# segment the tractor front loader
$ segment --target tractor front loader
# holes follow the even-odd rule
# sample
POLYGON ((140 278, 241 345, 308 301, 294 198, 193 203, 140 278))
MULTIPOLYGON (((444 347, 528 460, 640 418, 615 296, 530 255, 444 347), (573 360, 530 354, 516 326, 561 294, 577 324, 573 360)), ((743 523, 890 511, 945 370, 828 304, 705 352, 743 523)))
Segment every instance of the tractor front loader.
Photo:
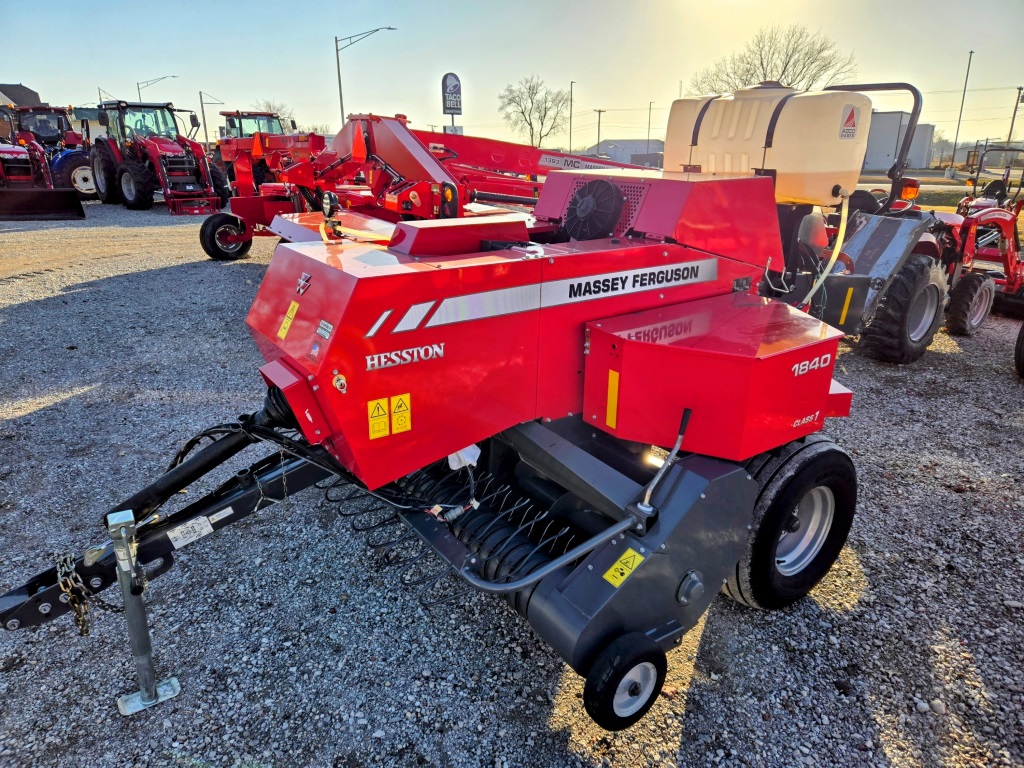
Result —
POLYGON ((0 221, 41 220, 67 220, 85 218, 85 213, 74 189, 54 189, 53 182, 45 150, 30 133, 18 132, 18 120, 13 109, 5 106, 0 106, 0 221))
MULTIPOLYGON (((108 512, 103 525, 110 540, 57 559, 56 564, 0 597, 0 624, 13 632, 71 613, 85 626, 102 590, 117 582, 124 601, 141 690, 119 702, 127 713, 177 694, 178 682, 155 675, 142 594, 184 548, 286 497, 316 484, 405 585, 420 588, 420 603, 456 609, 474 590, 502 597, 571 668, 586 678, 583 706, 599 726, 616 731, 639 721, 659 697, 672 650, 721 591, 745 606, 778 610, 805 596, 831 568, 844 544, 856 510, 857 476, 849 454, 819 433, 826 418, 848 415, 853 394, 832 379, 841 332, 788 304, 755 293, 767 267, 783 259, 771 179, 606 169, 549 174, 531 215, 513 213, 387 222, 372 215, 329 206, 323 226, 344 236, 278 245, 246 322, 266 363, 259 369, 267 388, 261 409, 239 420, 213 426, 186 443, 165 474, 108 512), (202 498, 182 506, 178 492, 257 442, 270 452, 202 498)), ((424 178, 424 209, 450 202, 424 178)), ((381 153, 400 175, 401 151, 381 153)))
POLYGON ((226 204, 230 193, 224 172, 210 163, 202 145, 192 138, 200 125, 194 112, 175 109, 174 104, 109 102, 98 105, 100 124, 107 128, 107 136, 95 138, 90 155, 98 197, 103 203, 114 204, 121 202, 129 209, 147 210, 152 207, 156 193, 160 191, 171 214, 201 215, 215 213, 226 204), (182 112, 189 114, 191 129, 186 137, 179 128, 177 114, 182 112))

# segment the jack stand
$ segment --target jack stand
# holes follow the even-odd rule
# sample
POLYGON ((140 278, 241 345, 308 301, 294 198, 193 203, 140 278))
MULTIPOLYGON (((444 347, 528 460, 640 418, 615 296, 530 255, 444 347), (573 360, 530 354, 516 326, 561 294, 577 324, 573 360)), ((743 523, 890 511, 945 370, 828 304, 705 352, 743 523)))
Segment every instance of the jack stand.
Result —
POLYGON ((157 684, 151 642, 143 596, 143 582, 141 570, 135 559, 135 521, 132 511, 120 511, 108 514, 107 523, 117 559, 117 579, 122 592, 131 648, 139 681, 140 691, 117 697, 118 709, 122 715, 130 715, 177 696, 180 692, 180 683, 173 676, 157 684))

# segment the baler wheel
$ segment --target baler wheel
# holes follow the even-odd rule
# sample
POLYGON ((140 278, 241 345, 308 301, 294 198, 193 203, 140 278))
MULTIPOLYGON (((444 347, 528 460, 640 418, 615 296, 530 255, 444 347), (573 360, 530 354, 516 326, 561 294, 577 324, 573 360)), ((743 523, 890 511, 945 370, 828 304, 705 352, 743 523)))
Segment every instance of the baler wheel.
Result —
POLYGON ((943 319, 946 296, 946 278, 939 264, 925 254, 911 254, 893 280, 882 298, 877 312, 861 335, 861 347, 866 354, 880 360, 901 364, 914 362, 922 356, 930 345, 943 319))
POLYGON ((101 144, 93 147, 90 158, 93 170, 93 175, 97 196, 103 204, 116 204, 121 202, 120 193, 116 183, 116 164, 108 149, 101 144))
POLYGON ((950 334, 967 336, 971 335, 985 322, 992 310, 996 292, 995 281, 990 277, 982 273, 972 272, 963 275, 952 291, 946 319, 947 330, 950 334))
POLYGON ((745 553, 723 588, 727 596, 749 607, 765 609, 782 608, 805 596, 824 577, 836 560, 846 541, 855 513, 857 489, 856 473, 849 455, 829 439, 818 434, 785 445, 753 474, 760 487, 745 553))
POLYGON ((117 185, 126 208, 133 210, 147 210, 152 208, 156 186, 156 179, 153 173, 143 164, 129 160, 122 163, 117 172, 117 185))
POLYGON ((648 636, 637 632, 621 636, 610 644, 596 659, 586 677, 583 699, 586 711, 599 726, 610 731, 619 731, 631 726, 643 717, 656 700, 663 686, 667 670, 666 654, 658 644, 648 636))
POLYGON ((1014 364, 1019 377, 1024 378, 1024 325, 1023 323, 1018 334, 1015 346, 1014 357, 1014 364))
POLYGON ((246 228, 243 222, 236 216, 226 213, 217 213, 208 217, 201 226, 200 233, 200 242, 207 255, 214 260, 225 261, 237 260, 243 258, 249 251, 252 245, 252 239, 231 243, 223 242, 222 237, 226 235, 244 234, 246 228))

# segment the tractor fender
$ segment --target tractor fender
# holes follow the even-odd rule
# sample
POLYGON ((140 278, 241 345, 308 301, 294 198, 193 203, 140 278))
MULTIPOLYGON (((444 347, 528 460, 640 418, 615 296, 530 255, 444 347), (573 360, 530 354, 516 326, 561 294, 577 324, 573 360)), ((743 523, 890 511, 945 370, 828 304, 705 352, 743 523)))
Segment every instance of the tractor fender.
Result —
POLYGON ((75 157, 82 157, 89 161, 89 152, 80 148, 75 149, 67 149, 52 155, 50 161, 51 173, 56 178, 61 174, 63 167, 67 164, 69 160, 75 157))

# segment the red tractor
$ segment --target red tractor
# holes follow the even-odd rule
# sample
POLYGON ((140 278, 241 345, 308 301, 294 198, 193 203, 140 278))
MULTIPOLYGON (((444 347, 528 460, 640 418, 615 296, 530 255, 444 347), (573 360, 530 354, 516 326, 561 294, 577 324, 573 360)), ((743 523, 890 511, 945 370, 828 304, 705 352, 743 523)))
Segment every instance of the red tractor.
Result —
POLYGON ((281 169, 297 161, 307 160, 324 149, 326 143, 324 137, 314 133, 296 132, 296 122, 290 119, 291 133, 286 132, 277 113, 246 111, 221 111, 226 120, 212 158, 216 164, 223 167, 230 181, 235 182, 236 194, 244 196, 255 193, 263 183, 276 182, 281 169))
POLYGON ((19 131, 19 117, 11 107, 0 107, 0 220, 36 220, 85 218, 85 213, 74 189, 55 189, 45 149, 30 132, 19 131))
POLYGON ((213 214, 225 205, 230 193, 225 173, 209 162, 202 145, 193 138, 200 125, 197 116, 191 110, 176 110, 173 104, 110 102, 99 104, 99 123, 107 128, 107 135, 93 141, 91 158, 97 192, 101 201, 110 204, 121 202, 129 209, 144 210, 152 207, 156 192, 161 191, 171 214, 213 214), (181 133, 177 116, 180 112, 189 115, 191 130, 187 136, 181 133))

